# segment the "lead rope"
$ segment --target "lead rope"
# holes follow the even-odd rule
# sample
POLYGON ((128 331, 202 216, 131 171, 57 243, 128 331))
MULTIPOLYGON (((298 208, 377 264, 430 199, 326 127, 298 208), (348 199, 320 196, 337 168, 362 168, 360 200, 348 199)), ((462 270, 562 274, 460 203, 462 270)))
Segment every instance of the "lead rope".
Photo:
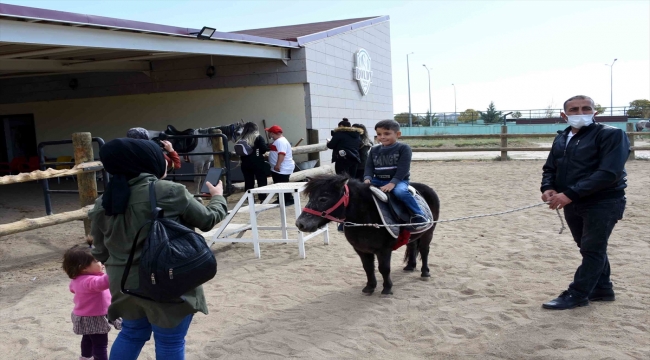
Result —
MULTIPOLYGON (((455 218, 443 220, 439 220, 420 223, 392 224, 385 224, 370 223, 362 224, 350 222, 343 222, 344 226, 351 227, 373 227, 377 228, 386 227, 402 227, 418 225, 433 224, 438 223, 459 221, 472 219, 493 216, 502 215, 524 210, 535 207, 536 207, 548 204, 545 202, 536 204, 522 207, 500 212, 488 214, 484 214, 464 217, 455 218)), ((559 230, 559 234, 562 234, 565 229, 564 221, 558 209, 555 209, 561 224, 561 229, 559 230)))

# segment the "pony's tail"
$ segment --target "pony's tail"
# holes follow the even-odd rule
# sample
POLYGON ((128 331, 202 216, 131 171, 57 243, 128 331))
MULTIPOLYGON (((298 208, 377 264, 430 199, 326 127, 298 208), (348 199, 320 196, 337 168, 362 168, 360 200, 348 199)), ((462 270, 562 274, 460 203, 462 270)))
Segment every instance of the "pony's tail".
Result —
POLYGON ((418 239, 406 245, 406 249, 403 260, 404 263, 408 263, 409 260, 411 256, 417 257, 419 253, 419 244, 420 240, 418 239))

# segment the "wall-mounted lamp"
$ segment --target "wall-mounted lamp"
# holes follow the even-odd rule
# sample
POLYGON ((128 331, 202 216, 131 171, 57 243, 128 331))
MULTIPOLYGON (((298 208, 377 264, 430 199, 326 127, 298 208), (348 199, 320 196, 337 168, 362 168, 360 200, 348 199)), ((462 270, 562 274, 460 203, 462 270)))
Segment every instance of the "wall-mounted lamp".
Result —
POLYGON ((75 78, 74 78, 70 80, 68 86, 73 90, 77 89, 79 85, 78 80, 75 78))
POLYGON ((197 33, 190 33, 190 35, 196 35, 198 39, 205 40, 210 39, 216 30, 215 28, 205 27, 205 26, 197 33))
POLYGON ((210 78, 212 78, 216 73, 215 67, 211 65, 211 66, 208 67, 206 71, 206 75, 210 78))

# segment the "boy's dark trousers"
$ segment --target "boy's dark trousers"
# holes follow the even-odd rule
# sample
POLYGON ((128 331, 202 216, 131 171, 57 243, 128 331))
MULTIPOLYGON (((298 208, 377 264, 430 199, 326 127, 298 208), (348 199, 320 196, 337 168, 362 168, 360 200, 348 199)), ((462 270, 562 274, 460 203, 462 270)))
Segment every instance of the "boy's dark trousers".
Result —
MULTIPOLYGON (((274 184, 280 183, 284 183, 289 182, 290 175, 288 174, 280 174, 272 171, 271 174, 274 184)), ((290 205, 294 203, 293 196, 291 193, 285 193, 284 196, 285 201, 285 205, 290 205)))
POLYGON ((335 163, 335 173, 341 175, 346 174, 351 177, 355 177, 359 163, 356 160, 339 157, 335 163))
MULTIPOLYGON (((255 186, 255 180, 257 180, 258 187, 260 187, 268 185, 268 182, 265 169, 264 170, 263 164, 258 166, 253 163, 246 163, 242 162, 241 168, 243 176, 244 176, 245 190, 253 189, 255 186)), ((258 198, 260 202, 266 198, 266 194, 257 194, 258 198)))
POLYGON ((569 290, 575 297, 587 298, 594 289, 612 289, 612 284, 610 280, 610 266, 607 255, 607 249, 608 239, 617 221, 622 218, 627 200, 623 197, 616 199, 610 199, 580 203, 570 203, 564 209, 564 216, 582 256, 582 263, 575 272, 574 280, 569 286, 569 290))

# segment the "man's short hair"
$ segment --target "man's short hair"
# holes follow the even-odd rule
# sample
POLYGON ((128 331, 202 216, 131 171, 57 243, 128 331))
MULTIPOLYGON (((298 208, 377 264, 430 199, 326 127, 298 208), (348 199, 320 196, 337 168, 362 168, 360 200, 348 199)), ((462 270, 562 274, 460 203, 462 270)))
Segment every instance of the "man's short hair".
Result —
POLYGON ((386 120, 382 120, 376 123, 375 127, 374 127, 376 131, 379 128, 391 130, 396 132, 400 131, 400 126, 398 122, 394 120, 388 119, 386 120))
POLYGON ((582 95, 577 95, 568 99, 564 102, 563 107, 564 111, 568 110, 567 109, 566 107, 568 102, 575 100, 587 100, 585 99, 591 100, 592 106, 595 107, 595 104, 593 99, 588 96, 582 95))

